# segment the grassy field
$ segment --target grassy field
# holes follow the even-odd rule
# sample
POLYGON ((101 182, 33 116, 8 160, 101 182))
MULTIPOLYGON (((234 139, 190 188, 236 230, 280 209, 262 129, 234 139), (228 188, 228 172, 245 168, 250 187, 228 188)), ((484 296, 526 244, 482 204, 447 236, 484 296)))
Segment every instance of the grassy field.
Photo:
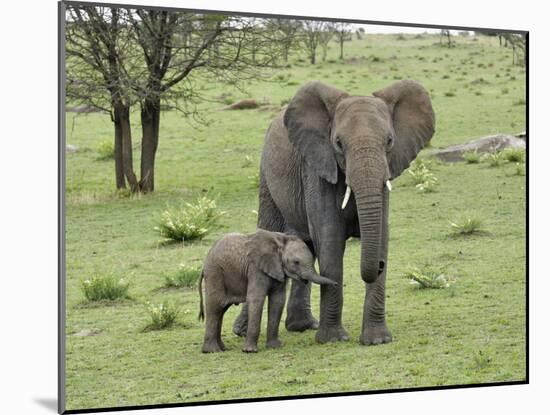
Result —
MULTIPOLYGON (((112 137, 113 128, 108 115, 67 116, 66 140, 80 150, 67 156, 66 230, 67 298, 66 392, 68 409, 216 400, 523 380, 526 372, 525 351, 525 253, 526 181, 513 162, 490 168, 488 164, 431 164, 439 183, 434 193, 419 193, 406 172, 393 183, 390 220, 391 233, 387 290, 387 320, 395 340, 387 345, 368 347, 359 346, 364 286, 359 274, 359 242, 350 239, 345 255, 343 320, 351 338, 350 342, 316 345, 313 331, 293 334, 281 329, 282 349, 264 350, 265 326, 260 339, 260 352, 252 356, 239 351, 243 340, 231 334, 231 324, 239 309, 233 306, 226 315, 223 333, 228 352, 206 355, 199 353, 205 326, 197 321, 198 295, 196 288, 164 289, 164 276, 176 273, 179 264, 199 265, 212 243, 227 231, 252 232, 256 224, 257 190, 251 178, 257 171, 265 129, 280 106, 288 101, 304 81, 318 79, 356 94, 368 94, 401 78, 417 79, 430 91, 438 123, 431 147, 443 147, 497 132, 514 133, 525 130, 525 68, 512 65, 511 49, 500 48, 495 37, 456 37, 456 46, 450 49, 439 45, 439 36, 370 35, 346 44, 346 62, 338 61, 336 43, 331 47, 327 61, 312 66, 296 55, 288 68, 275 72, 271 81, 250 85, 245 94, 221 85, 203 84, 204 92, 214 97, 227 92, 235 99, 250 97, 271 102, 272 107, 239 111, 217 111, 223 103, 205 103, 204 113, 211 121, 209 126, 195 129, 177 112, 162 113, 154 194, 130 197, 114 192, 114 162, 98 160, 97 144, 112 137), (206 191, 225 213, 221 227, 198 243, 162 245, 153 229, 163 209, 196 199, 206 191), (129 280, 131 299, 98 303, 85 301, 80 282, 93 276, 110 274, 129 280), (449 289, 415 289, 404 276, 410 267, 428 264, 445 266, 445 273, 457 279, 449 289), (167 330, 143 331, 150 321, 145 304, 170 301, 183 307, 175 326, 167 330), (452 237, 450 223, 466 215, 481 219, 484 232, 466 237, 452 237), (74 336, 83 330, 96 330, 94 336, 74 336)), ((136 164, 140 134, 139 117, 133 114, 136 164)), ((314 312, 318 315, 318 288, 313 293, 314 312)))

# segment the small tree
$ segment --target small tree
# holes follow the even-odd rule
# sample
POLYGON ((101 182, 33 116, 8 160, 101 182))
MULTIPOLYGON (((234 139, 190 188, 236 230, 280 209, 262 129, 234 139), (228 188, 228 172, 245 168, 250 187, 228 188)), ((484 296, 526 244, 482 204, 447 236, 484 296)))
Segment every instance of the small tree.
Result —
POLYGON ((450 30, 444 29, 443 28, 440 32, 440 44, 442 44, 442 40, 445 36, 447 39, 447 46, 449 49, 452 45, 451 35, 450 30))
POLYGON ((338 43, 340 47, 340 52, 339 59, 342 60, 344 59, 344 43, 352 40, 352 34, 351 25, 348 23, 337 23, 334 27, 334 33, 336 37, 338 43))
POLYGON ((127 47, 130 41, 128 29, 124 23, 124 11, 116 8, 83 6, 79 7, 67 5, 66 48, 67 98, 75 102, 93 107, 110 114, 114 125, 114 144, 116 188, 126 188, 125 177, 133 191, 138 190, 138 182, 133 170, 132 153, 132 142, 130 122, 130 106, 134 103, 126 73, 130 71, 129 64, 134 58, 127 52, 132 49, 127 47))
POLYGON ((524 34, 504 33, 502 35, 506 42, 505 46, 511 46, 512 48, 513 64, 520 63, 525 66, 526 62, 526 47, 527 39, 524 34))
POLYGON ((311 64, 316 64, 316 56, 317 48, 320 43, 321 37, 323 31, 328 23, 321 21, 306 20, 302 22, 303 32, 302 41, 305 49, 307 53, 311 64))
POLYGON ((328 45, 330 41, 334 36, 335 32, 334 31, 334 25, 330 23, 326 23, 321 29, 319 35, 319 44, 321 45, 323 54, 322 55, 322 60, 325 61, 327 56, 328 49, 328 45))
POLYGON ((302 22, 297 20, 291 19, 275 18, 273 19, 267 19, 267 27, 276 32, 280 32, 282 35, 279 40, 282 48, 282 57, 284 62, 287 63, 290 50, 298 43, 299 38, 298 34, 302 27, 302 22))

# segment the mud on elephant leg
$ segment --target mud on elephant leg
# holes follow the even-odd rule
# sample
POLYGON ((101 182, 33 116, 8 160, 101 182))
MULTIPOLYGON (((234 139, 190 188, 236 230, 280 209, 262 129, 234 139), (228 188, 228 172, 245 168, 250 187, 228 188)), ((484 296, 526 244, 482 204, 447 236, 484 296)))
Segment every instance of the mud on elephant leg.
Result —
POLYGON ((316 318, 312 315, 310 302, 311 288, 311 284, 307 284, 293 279, 287 308, 287 317, 285 321, 285 326, 288 331, 296 331, 301 332, 310 329, 316 329, 320 326, 316 318))

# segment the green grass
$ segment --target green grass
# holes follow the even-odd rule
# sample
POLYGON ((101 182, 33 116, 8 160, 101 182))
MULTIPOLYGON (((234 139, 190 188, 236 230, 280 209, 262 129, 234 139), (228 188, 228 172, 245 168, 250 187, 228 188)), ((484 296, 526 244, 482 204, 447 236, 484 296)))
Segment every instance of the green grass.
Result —
MULTIPOLYGON (((483 164, 434 164, 428 168, 438 177, 437 193, 417 192, 406 172, 393 182, 390 207, 390 241, 386 303, 388 324, 395 340, 387 345, 369 347, 359 346, 364 293, 359 267, 360 246, 357 239, 348 240, 345 257, 343 323, 350 336, 350 342, 316 345, 313 331, 292 334, 281 327, 282 349, 265 350, 265 317, 257 355, 241 353, 242 339, 231 334, 231 325, 240 308, 231 307, 226 314, 222 334, 229 351, 218 354, 200 354, 205 324, 197 321, 198 297, 197 289, 159 290, 179 263, 201 263, 213 242, 226 232, 252 232, 256 225, 259 192, 249 179, 257 174, 263 137, 275 110, 217 111, 220 102, 203 104, 211 125, 194 130, 178 112, 162 112, 154 194, 134 196, 114 191, 114 163, 96 160, 96 137, 111 137, 113 128, 108 114, 67 115, 67 142, 78 146, 79 152, 67 155, 66 257, 67 269, 67 405, 69 409, 356 391, 523 380, 526 372, 525 349, 525 196, 526 176, 516 174, 514 162, 492 169, 483 164), (220 218, 220 226, 192 244, 161 244, 154 229, 160 213, 170 206, 192 203, 205 193, 215 194, 218 207, 227 213, 220 218), (131 275, 133 300, 82 307, 81 281, 93 274, 131 275), (456 281, 448 290, 417 290, 402 276, 412 267, 426 263, 445 264, 456 281), (152 320, 142 305, 147 302, 181 304, 176 324, 169 330, 142 331, 152 320), (449 238, 449 221, 467 211, 473 211, 483 220, 486 233, 472 238, 449 238), (100 329, 98 336, 73 336, 83 329, 100 329)), ((438 35, 405 35, 406 40, 396 40, 394 35, 367 35, 363 41, 346 42, 346 60, 340 63, 334 42, 327 57, 335 62, 311 66, 303 58, 291 57, 292 67, 282 70, 283 79, 300 83, 316 78, 354 94, 368 94, 394 82, 394 77, 417 79, 432 93, 437 122, 432 147, 444 147, 499 132, 512 133, 525 130, 525 107, 513 104, 525 98, 525 69, 512 64, 511 50, 499 47, 497 38, 455 38, 457 45, 449 50, 438 45, 438 35), (494 76, 508 69, 515 79, 494 76), (460 91, 453 97, 444 97, 445 91, 460 91), (456 73, 465 79, 456 82, 456 73)), ((244 94, 221 84, 197 83, 211 97, 231 92, 235 99, 268 97, 272 103, 288 102, 299 86, 276 83, 253 83, 244 94)), ((313 312, 319 314, 319 287, 312 288, 313 312)), ((132 113, 133 137, 139 137, 139 111, 132 113)), ((136 150, 134 165, 139 166, 136 150)))

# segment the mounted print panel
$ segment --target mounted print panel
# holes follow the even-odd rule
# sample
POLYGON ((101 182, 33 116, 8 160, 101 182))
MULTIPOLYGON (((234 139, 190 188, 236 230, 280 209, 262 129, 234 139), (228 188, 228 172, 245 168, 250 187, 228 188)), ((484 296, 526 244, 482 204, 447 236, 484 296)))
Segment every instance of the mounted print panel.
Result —
POLYGON ((527 383, 527 229, 527 97, 528 33, 497 29, 436 27, 302 16, 298 17, 61 1, 60 10, 60 352, 59 411, 64 413, 356 394, 527 383))

